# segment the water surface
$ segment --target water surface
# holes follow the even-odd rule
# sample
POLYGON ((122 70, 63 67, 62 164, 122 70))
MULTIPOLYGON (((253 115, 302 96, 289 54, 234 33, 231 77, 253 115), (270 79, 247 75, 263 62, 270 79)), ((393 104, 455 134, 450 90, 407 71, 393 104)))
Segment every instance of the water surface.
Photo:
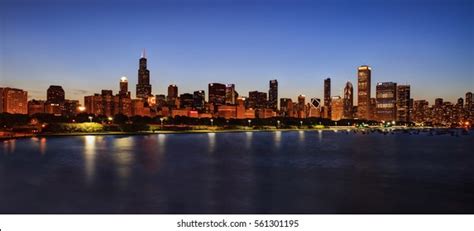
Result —
POLYGON ((188 134, 166 134, 138 136, 83 136, 38 138, 4 141, 0 142, 0 213, 474 213, 474 135, 443 135, 439 136, 399 134, 356 134, 344 132, 291 131, 287 132, 259 132, 188 134))

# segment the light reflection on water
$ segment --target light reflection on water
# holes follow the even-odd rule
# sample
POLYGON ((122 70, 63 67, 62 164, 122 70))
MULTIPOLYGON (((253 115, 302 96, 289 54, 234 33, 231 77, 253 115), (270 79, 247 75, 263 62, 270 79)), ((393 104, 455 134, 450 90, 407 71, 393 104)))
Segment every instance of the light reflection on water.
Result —
POLYGON ((259 132, 192 134, 160 134, 141 136, 86 136, 25 139, 1 142, 0 150, 13 155, 0 155, 0 182, 9 187, 0 187, 0 212, 33 212, 146 213, 323 213, 342 212, 349 213, 366 212, 454 212, 473 211, 472 195, 461 190, 474 180, 471 165, 473 157, 470 153, 473 136, 439 136, 395 134, 347 134, 344 129, 337 133, 331 131, 259 132), (15 201, 15 207, 4 206, 10 201, 15 201), (449 210, 438 204, 450 204, 449 210), (39 206, 32 207, 33 202, 39 206), (36 187, 31 191, 32 184, 36 187))
POLYGON ((305 131, 300 130, 298 133, 299 133, 299 139, 300 143, 303 143, 305 139, 305 131))
POLYGON ((14 153, 15 152, 16 144, 16 140, 14 139, 12 140, 7 140, 3 141, 4 151, 5 155, 6 154, 14 153))
POLYGON ((275 131, 277 132, 274 132, 274 144, 276 148, 280 148, 281 144, 281 133, 283 132, 279 131, 275 131))
POLYGON ((253 132, 245 132, 246 142, 246 147, 248 150, 251 146, 252 142, 253 132))
POLYGON ((210 133, 206 134, 208 135, 208 142, 209 140, 208 146, 209 152, 212 153, 215 151, 216 134, 214 133, 210 133))
POLYGON ((84 168, 86 178, 86 182, 91 183, 92 183, 93 179, 95 175, 95 169, 96 149, 96 136, 95 136, 87 135, 89 136, 84 136, 84 143, 85 141, 84 149, 84 161, 85 159, 84 168))
POLYGON ((133 159, 133 147, 134 143, 132 137, 125 137, 123 138, 118 138, 114 139, 114 146, 115 153, 113 153, 116 166, 117 175, 120 177, 122 187, 126 187, 127 181, 130 175, 131 170, 131 166, 133 159))

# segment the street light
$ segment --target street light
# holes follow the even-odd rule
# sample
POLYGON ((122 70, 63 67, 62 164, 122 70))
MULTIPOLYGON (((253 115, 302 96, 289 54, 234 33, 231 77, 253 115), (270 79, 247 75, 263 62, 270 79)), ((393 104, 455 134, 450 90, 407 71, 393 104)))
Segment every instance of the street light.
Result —
POLYGON ((163 123, 164 119, 162 116, 160 119, 161 125, 161 129, 163 129, 163 123))
POLYGON ((250 128, 251 125, 251 120, 249 118, 248 122, 250 128))
POLYGON ((213 125, 213 121, 215 121, 211 118, 210 120, 211 124, 212 127, 213 125))
POLYGON ((89 118, 90 122, 92 122, 93 117, 91 116, 87 117, 89 118))
POLYGON ((300 127, 302 127, 303 121, 300 121, 300 127))
POLYGON ((281 121, 277 120, 277 128, 281 127, 280 126, 280 122, 281 121))

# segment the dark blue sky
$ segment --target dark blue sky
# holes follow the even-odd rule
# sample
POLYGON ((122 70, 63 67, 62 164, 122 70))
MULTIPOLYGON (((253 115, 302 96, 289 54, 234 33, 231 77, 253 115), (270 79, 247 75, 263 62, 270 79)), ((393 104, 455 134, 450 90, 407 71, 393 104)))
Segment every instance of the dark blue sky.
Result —
POLYGON ((279 82, 280 96, 294 98, 301 93, 311 97, 323 97, 323 78, 332 78, 332 95, 340 95, 345 82, 349 80, 356 86, 356 67, 367 63, 373 68, 372 83, 388 81, 412 85, 412 96, 416 99, 429 99, 431 104, 436 96, 453 101, 474 88, 474 1, 319 1, 198 1, 108 1, 66 0, 62 1, 22 0, 0 0, 1 29, 0 44, 0 85, 27 89, 32 98, 44 98, 49 84, 63 85, 67 98, 82 100, 84 95, 107 89, 118 90, 119 78, 124 75, 129 78, 130 90, 134 94, 137 81, 138 59, 142 49, 146 47, 154 94, 164 94, 169 84, 177 84, 181 93, 202 89, 206 90, 209 82, 235 83, 238 93, 246 96, 250 90, 268 91, 268 80, 277 78, 279 82))

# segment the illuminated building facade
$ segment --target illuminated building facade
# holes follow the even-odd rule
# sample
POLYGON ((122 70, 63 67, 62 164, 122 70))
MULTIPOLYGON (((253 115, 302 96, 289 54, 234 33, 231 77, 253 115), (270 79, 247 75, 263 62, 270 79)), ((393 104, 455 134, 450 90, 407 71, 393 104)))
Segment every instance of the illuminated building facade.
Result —
POLYGON ((397 101, 396 109, 397 111, 397 116, 396 120, 398 121, 405 122, 409 122, 410 120, 410 110, 411 112, 410 105, 410 85, 398 85, 397 88, 397 95, 396 93, 397 101))
POLYGON ((344 99, 339 96, 335 96, 331 98, 331 110, 332 108, 331 115, 331 120, 336 121, 340 120, 343 118, 344 112, 344 99))
POLYGON ((268 104, 267 101, 267 93, 265 92, 254 91, 250 91, 249 94, 249 96, 247 102, 247 106, 248 108, 261 109, 266 108, 268 104))
POLYGON ((343 115, 342 117, 346 119, 352 119, 353 117, 353 98, 354 100, 353 91, 353 87, 352 83, 348 81, 345 86, 344 90, 343 103, 343 115))
POLYGON ((225 104, 231 105, 235 105, 238 95, 235 90, 235 84, 228 84, 226 85, 225 96, 225 104))
POLYGON ((138 78, 138 83, 136 86, 136 97, 145 100, 147 100, 149 96, 152 96, 152 87, 150 84, 150 72, 147 68, 147 60, 146 55, 144 50, 139 61, 138 78))
POLYGON ((208 85, 208 89, 209 97, 208 102, 213 105, 212 111, 213 110, 214 112, 217 108, 217 106, 224 105, 225 105, 226 93, 226 86, 225 84, 217 83, 211 83, 209 84, 208 85))
POLYGON ((197 90, 199 91, 194 91, 193 96, 193 108, 200 112, 203 112, 205 108, 205 91, 203 90, 197 90))
POLYGON ((327 111, 327 117, 325 118, 331 118, 331 80, 332 79, 328 78, 324 80, 324 106, 326 107, 327 111))
POLYGON ((0 88, 0 113, 21 114, 28 114, 28 92, 20 89, 5 87, 7 88, 0 88))
POLYGON ((176 101, 178 97, 178 89, 177 85, 173 84, 169 85, 168 87, 167 102, 169 107, 172 108, 176 108, 176 101))
POLYGON ((371 99, 371 69, 369 66, 363 65, 358 68, 358 112, 357 117, 360 119, 372 119, 370 99, 371 99))
POLYGON ((270 80, 269 83, 269 92, 268 94, 269 98, 268 100, 269 108, 274 109, 272 110, 277 111, 278 109, 278 82, 275 78, 275 80, 270 80))
POLYGON ((28 101, 28 114, 31 115, 45 113, 45 101, 43 100, 33 100, 35 99, 28 101))
POLYGON ((280 116, 285 117, 294 117, 293 112, 293 103, 291 98, 280 98, 280 116))
POLYGON ((393 82, 383 82, 381 83, 377 83, 376 90, 376 119, 380 121, 392 121, 396 120, 396 116, 397 88, 397 84, 393 82))

